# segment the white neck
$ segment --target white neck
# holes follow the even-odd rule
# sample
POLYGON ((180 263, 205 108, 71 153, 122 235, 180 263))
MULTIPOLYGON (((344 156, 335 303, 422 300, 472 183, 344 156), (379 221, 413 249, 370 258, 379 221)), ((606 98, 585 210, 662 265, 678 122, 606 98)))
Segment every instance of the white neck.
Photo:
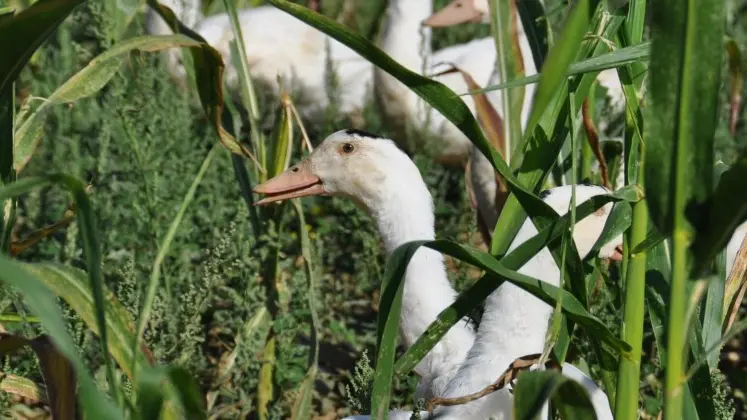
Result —
MULTIPOLYGON (((424 247, 418 250, 410 261, 405 275, 402 308, 400 319, 400 331, 405 345, 408 349, 415 341, 446 307, 453 303, 457 294, 447 277, 442 254, 424 247)), ((431 240, 435 239, 433 205, 431 196, 421 178, 410 183, 402 177, 386 184, 383 188, 387 195, 386 199, 380 200, 377 206, 369 210, 376 223, 383 240, 388 256, 399 246, 410 241, 423 240, 431 240)), ((435 379, 445 385, 466 355, 474 340, 472 327, 461 321, 429 352, 415 370, 423 377, 427 392, 439 394, 441 390, 430 383, 435 379)))
MULTIPOLYGON (((431 29, 422 26, 422 21, 433 13, 432 0, 390 0, 378 44, 380 48, 401 65, 418 74, 422 74, 427 65, 426 61, 431 53, 431 29)), ((398 136, 405 136, 407 128, 413 124, 419 129, 423 116, 418 114, 424 111, 424 104, 416 94, 396 79, 378 67, 374 65, 374 83, 377 100, 382 104, 382 110, 391 127, 398 136)))
POLYGON ((422 22, 433 13, 432 0, 390 0, 387 8, 385 21, 380 36, 379 47, 396 61, 414 72, 421 73, 424 61, 431 53, 431 28, 422 26, 422 22))

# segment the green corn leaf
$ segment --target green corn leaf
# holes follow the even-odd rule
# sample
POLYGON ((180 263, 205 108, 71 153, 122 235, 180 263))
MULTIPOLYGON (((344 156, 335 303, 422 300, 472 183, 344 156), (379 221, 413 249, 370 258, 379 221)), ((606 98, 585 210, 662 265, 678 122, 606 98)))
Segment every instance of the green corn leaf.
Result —
MULTIPOLYGON (((687 290, 693 267, 692 255, 689 251, 695 231, 709 223, 708 203, 713 187, 714 136, 717 119, 725 24, 725 6, 723 1, 715 0, 698 2, 671 0, 652 1, 651 37, 652 41, 651 63, 649 67, 649 104, 646 114, 645 188, 652 223, 665 235, 672 235, 672 277, 670 283, 671 298, 668 306, 667 355, 665 385, 665 420, 682 418, 684 404, 682 388, 687 385, 683 380, 686 359, 684 351, 689 332, 685 323, 689 302, 687 290)), ((712 412, 713 401, 703 389, 712 389, 707 371, 691 383, 699 414, 707 419, 712 412)), ((691 346, 691 351, 699 352, 699 346, 691 346)))
POLYGON ((71 194, 76 207, 76 217, 79 225, 84 254, 86 258, 89 282, 94 302, 94 311, 101 341, 108 380, 113 393, 116 393, 117 387, 114 378, 114 371, 108 351, 108 337, 106 325, 106 309, 107 305, 104 295, 103 281, 101 274, 101 254, 93 209, 84 185, 80 180, 65 174, 55 174, 47 176, 23 179, 0 187, 0 202, 8 198, 13 197, 44 185, 56 184, 68 190, 71 194))
POLYGON ((124 419, 121 411, 114 405, 110 399, 99 391, 88 370, 88 366, 77 352, 75 344, 67 332, 66 324, 56 302, 55 298, 38 278, 26 270, 22 264, 14 261, 0 254, 0 280, 14 287, 20 292, 31 311, 40 318, 56 348, 73 366, 80 389, 78 393, 78 397, 87 416, 91 418, 124 419))
POLYGON ((546 402, 551 401, 554 408, 558 410, 561 419, 575 420, 596 419, 595 412, 588 394, 579 383, 557 371, 531 371, 520 374, 514 389, 514 415, 517 420, 531 420, 537 418, 546 402))
POLYGON ((3 58, 0 62, 0 97, 4 97, 28 61, 39 46, 49 37, 76 6, 84 2, 84 0, 40 0, 29 7, 9 17, 5 14, 0 22, 0 39, 6 40, 3 47, 3 58), (12 38, 13 42, 7 42, 12 38))
POLYGON ((694 226, 705 225, 703 203, 708 199, 713 183, 713 141, 716 124, 718 95, 723 55, 724 5, 722 1, 706 1, 701 5, 675 0, 653 1, 652 47, 649 84, 650 104, 647 115, 646 189, 652 221, 663 234, 670 234, 674 229, 675 213, 687 211, 687 222, 694 226))

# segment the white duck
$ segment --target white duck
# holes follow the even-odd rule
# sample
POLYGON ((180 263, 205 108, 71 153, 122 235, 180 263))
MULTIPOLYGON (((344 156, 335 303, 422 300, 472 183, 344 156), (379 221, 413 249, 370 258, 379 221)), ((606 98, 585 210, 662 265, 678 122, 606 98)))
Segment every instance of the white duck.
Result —
MULTIPOLYGON (((347 115, 361 113, 369 97, 372 79, 372 65, 349 48, 283 11, 271 6, 241 9, 238 16, 246 49, 249 70, 253 78, 262 82, 277 93, 277 77, 281 76, 286 90, 296 93, 301 100, 296 106, 301 114, 310 121, 319 121, 323 118, 325 109, 331 104, 328 92, 329 68, 333 70, 337 78, 338 98, 333 98, 341 113, 347 115)), ((163 4, 173 8, 178 17, 185 19, 184 23, 196 31, 221 54, 226 65, 226 83, 233 87, 237 85, 237 70, 232 64, 230 45, 234 38, 228 14, 222 13, 202 18, 199 12, 200 0, 160 0, 163 4)), ((172 33, 167 25, 153 10, 149 9, 147 32, 155 34, 172 33)), ((178 62, 178 51, 171 49, 169 55, 170 71, 178 78, 184 76, 184 69, 175 67, 178 62)))
MULTIPOLYGON (((254 191, 267 195, 259 204, 312 195, 337 195, 351 198, 374 218, 388 254, 400 245, 415 240, 431 240, 435 238, 432 198, 416 166, 391 140, 356 130, 344 130, 331 135, 306 159, 280 175, 256 187, 254 191)), ((417 366, 416 371, 421 377, 420 387, 425 397, 446 395, 449 390, 472 392, 472 388, 485 386, 470 370, 478 359, 497 366, 482 366, 498 373, 490 381, 495 380, 515 358, 534 352, 541 352, 549 314, 552 310, 548 305, 509 284, 500 287, 491 297, 483 319, 485 332, 478 332, 478 347, 472 326, 465 322, 457 323, 417 366), (468 354, 474 354, 476 350, 485 351, 489 346, 488 354, 480 354, 467 361, 467 376, 461 373, 468 354), (486 340, 497 336, 507 341, 489 344, 486 340), (502 311, 507 320, 501 320, 498 311, 502 311), (501 360, 492 359, 499 351, 501 360), (539 351, 533 345, 539 343, 539 351)), ((400 330, 405 346, 410 347, 440 312, 454 301, 456 294, 447 277, 441 253, 422 247, 415 254, 406 270, 400 330)), ((577 224, 575 237, 581 253, 587 252, 600 233, 609 210, 609 205, 577 224)), ((558 278, 552 278, 554 264, 546 249, 523 267, 522 271, 558 284, 558 278)), ((570 187, 561 187, 548 194, 545 199, 561 212, 567 210, 570 187)), ((604 393, 587 378, 581 381, 591 392, 601 414, 610 411, 604 393)), ((603 188, 577 186, 578 203, 591 196, 604 193, 603 188)), ((512 247, 531 236, 536 230, 529 221, 522 229, 512 247)), ((567 363, 562 369, 566 375, 579 379, 584 375, 567 363)), ((395 416, 410 416, 406 411, 391 413, 395 416)), ((602 250, 614 256, 614 246, 602 250)), ((456 415, 460 418, 481 418, 477 417, 456 415)), ((484 400, 494 402, 495 397, 484 400)))

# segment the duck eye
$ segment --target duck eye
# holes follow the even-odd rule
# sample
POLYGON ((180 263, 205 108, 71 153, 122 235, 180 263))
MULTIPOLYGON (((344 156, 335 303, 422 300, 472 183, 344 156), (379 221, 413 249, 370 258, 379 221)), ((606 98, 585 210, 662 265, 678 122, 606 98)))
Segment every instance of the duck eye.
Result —
POLYGON ((347 154, 349 154, 353 152, 355 148, 354 148, 353 144, 349 143, 344 143, 342 147, 342 151, 347 154))

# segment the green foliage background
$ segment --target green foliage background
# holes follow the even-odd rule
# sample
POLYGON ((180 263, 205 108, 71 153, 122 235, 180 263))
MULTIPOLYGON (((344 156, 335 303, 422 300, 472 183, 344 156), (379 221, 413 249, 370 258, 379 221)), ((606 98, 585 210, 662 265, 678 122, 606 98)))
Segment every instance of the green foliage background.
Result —
MULTIPOLYGON (((183 366, 197 377, 204 393, 214 392, 215 403, 209 413, 221 418, 234 418, 254 412, 263 341, 268 327, 274 329, 278 338, 278 358, 274 375, 277 398, 271 409, 272 418, 286 418, 308 365, 310 320, 305 278, 296 258, 300 253, 295 234, 274 239, 255 237, 235 180, 229 154, 222 150, 204 179, 171 248, 162 274, 166 287, 159 293, 145 340, 158 361, 183 366), (289 295, 288 304, 274 324, 245 337, 246 322, 265 304, 259 263, 265 240, 280 240, 286 256, 280 262, 289 295), (237 336, 242 342, 231 371, 219 380, 222 359, 235 348, 237 336)), ((43 141, 24 176, 61 171, 89 181, 94 185, 92 197, 99 223, 106 284, 133 314, 137 313, 158 245, 204 157, 216 138, 197 107, 192 93, 186 93, 173 82, 159 54, 134 55, 107 86, 95 96, 68 106, 54 107, 46 125, 43 141)), ((344 389, 363 350, 373 355, 377 295, 385 261, 377 234, 370 220, 348 201, 338 198, 309 200, 306 205, 320 283, 318 308, 322 320, 320 370, 315 390, 315 408, 318 413, 349 413, 344 389)), ((20 100, 46 96, 95 56, 122 38, 144 32, 142 14, 138 14, 128 33, 122 33, 116 2, 91 1, 78 8, 36 55, 17 84, 20 100)), ((434 165, 424 151, 414 157, 435 197, 438 237, 476 241, 473 215, 466 198, 462 172, 434 165)), ((15 233, 20 237, 60 218, 68 204, 66 197, 54 189, 45 189, 29 194, 19 201, 19 218, 15 233)), ((27 261, 53 261, 82 266, 76 223, 21 255, 27 261)), ((728 133, 728 102, 724 99, 717 139, 717 155, 727 163, 747 144, 747 112, 743 109, 735 138, 728 133)), ((68 326, 80 349, 99 379, 104 373, 95 337, 71 310, 67 310, 68 326)), ((467 25, 434 31, 434 49, 490 34, 487 25, 467 25)), ((657 374, 656 354, 644 354, 643 382, 644 406, 650 414, 658 413, 659 384, 646 374, 657 374)), ((747 52, 747 1, 735 0, 731 2, 729 33, 747 52)), ((737 399, 740 418, 745 418, 745 371, 743 359, 735 364, 722 363, 737 399)), ((37 361, 30 351, 23 357, 4 358, 1 371, 40 380, 37 361)), ((595 308, 596 314, 612 325, 619 324, 619 296, 602 296, 595 308)), ((350 125, 331 109, 325 126, 313 128, 316 143, 329 133, 350 125)), ((7 289, 0 287, 0 313, 24 311, 20 298, 7 289)), ((356 23, 364 28, 374 23, 365 21, 379 2, 356 0, 356 23)), ((372 103, 365 113, 366 130, 388 134, 372 103)), ((411 405, 414 377, 400 385, 394 405, 411 405)), ((459 288, 473 280, 467 268, 457 263, 450 272, 459 288)), ((2 393, 2 410, 7 413, 15 402, 2 393)), ((336 10, 340 2, 324 1, 324 11, 336 10)), ((23 323, 26 337, 40 333, 23 323)), ((265 101, 264 108, 271 111, 276 105, 265 101)), ((743 338, 731 347, 744 347, 743 338)), ((297 223, 290 215, 284 223, 297 223)), ((436 9, 447 1, 437 0, 436 9)))

